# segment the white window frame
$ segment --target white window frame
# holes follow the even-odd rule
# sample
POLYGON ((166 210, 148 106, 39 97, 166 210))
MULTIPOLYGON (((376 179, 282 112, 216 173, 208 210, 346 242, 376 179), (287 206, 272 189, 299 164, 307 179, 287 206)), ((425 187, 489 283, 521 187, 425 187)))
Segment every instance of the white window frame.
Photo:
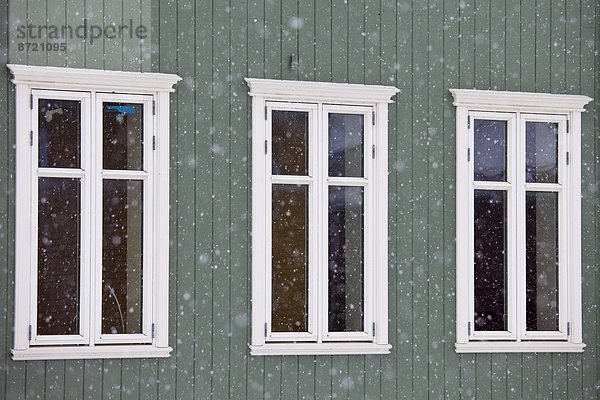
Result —
POLYGON ((388 354, 392 346, 388 343, 387 220, 387 133, 388 104, 398 88, 385 86, 314 82, 285 81, 247 78, 252 102, 252 335, 250 349, 251 355, 352 354, 388 354), (308 333, 289 333, 271 332, 271 186, 275 183, 300 183, 309 185, 309 248, 318 250, 309 252, 309 308, 308 333), (364 331, 358 332, 328 332, 327 252, 328 186, 337 185, 365 188, 365 206, 364 331), (309 111, 309 176, 271 175, 271 114, 275 110, 309 111), (364 153, 364 178, 328 177, 327 131, 329 111, 364 115, 365 132, 364 153))
POLYGON ((168 346, 169 211, 169 93, 174 91, 173 85, 182 78, 171 74, 126 72, 52 67, 43 67, 8 64, 16 89, 16 199, 30 199, 16 202, 15 309, 14 342, 11 356, 15 360, 34 360, 169 357, 172 348, 168 346), (36 327, 37 235, 37 176, 77 177, 82 179, 81 201, 82 227, 80 322, 80 335, 38 336, 36 327), (101 334, 101 294, 92 283, 101 281, 101 216, 102 178, 135 179, 144 181, 143 313, 142 334, 101 334), (40 96, 61 99, 82 100, 81 168, 37 168, 37 100, 40 96), (144 104, 144 167, 142 171, 102 171, 102 156, 101 113, 103 101, 133 102, 144 104))
POLYGON ((582 342, 581 297, 581 114, 591 97, 573 95, 488 91, 469 89, 451 89, 456 110, 456 247, 456 283, 457 303, 455 348, 458 353, 547 352, 582 352, 585 346, 582 342), (504 332, 480 332, 474 330, 474 222, 473 195, 475 189, 507 190, 508 302, 508 330, 504 332), (534 190, 556 192, 559 197, 559 330, 555 332, 526 332, 525 259, 525 193, 534 190), (474 119, 507 120, 507 182, 473 181, 474 119), (558 183, 525 183, 525 124, 530 121, 555 122, 559 125, 558 155, 559 159, 558 183))

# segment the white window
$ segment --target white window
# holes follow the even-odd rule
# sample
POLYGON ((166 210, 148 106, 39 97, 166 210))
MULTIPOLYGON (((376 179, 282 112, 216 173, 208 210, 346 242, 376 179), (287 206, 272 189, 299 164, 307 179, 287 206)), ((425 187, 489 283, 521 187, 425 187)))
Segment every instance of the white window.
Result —
POLYGON ((581 114, 583 108, 591 99, 585 96, 485 91, 457 89, 451 90, 457 110, 457 211, 456 243, 457 247, 457 328, 456 351, 462 352, 583 352, 581 310, 581 207, 580 156, 581 114))
POLYGON ((288 354, 389 354, 387 324, 387 107, 396 91, 395 87, 247 79, 253 103, 252 110, 252 339, 250 347, 252 355, 288 354))
POLYGON ((174 75, 9 65, 16 88, 16 224, 15 323, 13 358, 17 360, 48 359, 160 357, 168 357, 171 349, 168 345, 168 261, 169 93, 180 78, 174 75))

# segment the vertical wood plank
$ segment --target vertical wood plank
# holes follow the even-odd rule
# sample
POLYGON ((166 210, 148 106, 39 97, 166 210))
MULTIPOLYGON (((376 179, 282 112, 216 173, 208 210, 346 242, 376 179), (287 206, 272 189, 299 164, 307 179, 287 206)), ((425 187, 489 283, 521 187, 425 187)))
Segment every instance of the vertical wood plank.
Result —
POLYGON ((103 381, 102 383, 103 369, 103 364, 102 360, 85 360, 84 363, 84 378, 83 382, 84 390, 84 399, 101 399, 102 397, 103 381))
POLYGON ((331 381, 332 398, 337 399, 348 399, 348 356, 332 356, 331 381))
POLYGON ((281 366, 282 373, 281 374, 281 387, 282 399, 294 400, 298 399, 299 367, 298 362, 298 356, 283 356, 281 366))
POLYGON ((118 359, 108 359, 102 361, 102 399, 107 400, 120 398, 121 389, 122 383, 121 379, 122 373, 122 360, 118 359))
POLYGON ((508 61, 506 56, 507 24, 507 11, 508 1, 504 2, 500 1, 490 1, 490 42, 489 46, 490 56, 490 88, 494 90, 504 90, 506 86, 507 65, 508 61))
POLYGON ((230 314, 231 240, 229 225, 231 214, 231 183, 229 179, 231 175, 231 151, 230 142, 231 138, 229 105, 230 101, 230 84, 229 77, 231 61, 229 48, 230 44, 229 3, 213 3, 213 74, 212 103, 214 132, 213 147, 213 181, 228 181, 228 183, 214 185, 213 202, 213 303, 212 316, 213 320, 212 339, 212 394, 214 398, 224 399, 229 397, 229 368, 230 346, 229 340, 230 324, 229 312, 230 314))
MULTIPOLYGON (((346 66, 348 71, 347 82, 354 83, 365 83, 366 50, 365 45, 366 36, 370 34, 369 27, 365 25, 365 21, 372 12, 365 7, 365 0, 357 0, 359 1, 348 2, 347 19, 347 46, 348 52, 346 65, 342 64, 341 67, 346 66)), ((344 42, 338 44, 336 39, 332 45, 332 49, 343 46, 344 42)), ((342 13, 337 17, 342 21, 342 13)), ((334 29, 334 38, 337 37, 334 29)))
POLYGON ((522 385, 523 381, 522 376, 522 366, 521 359, 522 355, 518 353, 506 354, 506 371, 507 393, 510 397, 517 398, 522 397, 523 389, 522 385))
POLYGON ((413 144, 412 123, 414 119, 412 105, 413 90, 412 75, 413 66, 412 53, 412 29, 413 25, 412 10, 412 1, 405 0, 398 3, 398 17, 396 33, 397 53, 398 87, 400 91, 396 96, 396 111, 398 115, 403 117, 397 119, 396 156, 396 163, 394 170, 398 184, 396 206, 397 219, 396 258, 397 277, 395 282, 397 318, 395 326, 397 337, 394 350, 397 355, 395 367, 397 386, 396 396, 401 399, 408 399, 413 397, 413 384, 412 377, 414 373, 413 356, 413 327, 412 308, 413 288, 411 283, 412 277, 412 247, 413 243, 412 212, 412 161, 411 153, 413 144))
POLYGON ((140 388, 140 399, 149 400, 158 399, 158 381, 157 377, 158 373, 158 362, 159 361, 155 360, 146 359, 141 361, 140 368, 140 380, 139 384, 140 388))
POLYGON ((177 72, 183 79, 178 85, 176 93, 177 101, 177 146, 176 155, 177 159, 176 170, 177 203, 174 209, 177 221, 177 291, 171 293, 176 297, 177 327, 177 346, 174 350, 177 365, 175 394, 178 399, 193 399, 195 382, 194 365, 194 349, 196 341, 195 335, 196 293, 194 285, 196 252, 195 219, 196 214, 195 193, 196 171, 195 135, 196 131, 194 114, 196 110, 195 95, 194 91, 196 87, 193 78, 196 64, 195 53, 195 37, 194 2, 190 0, 178 0, 177 5, 177 68, 177 72))
POLYGON ((361 400, 365 398, 366 387, 365 376, 366 369, 365 362, 365 356, 350 356, 348 362, 348 375, 347 379, 348 395, 349 400, 361 400))
POLYGON ((428 266, 427 289, 429 297, 428 304, 428 334, 429 340, 428 353, 429 399, 440 399, 444 397, 445 368, 443 343, 444 339, 444 300, 443 291, 444 281, 443 270, 444 266, 443 253, 444 230, 439 228, 443 226, 444 192, 444 177, 443 164, 444 160, 443 121, 444 84, 443 79, 443 16, 443 0, 430 0, 428 10, 428 69, 429 73, 428 92, 428 125, 427 142, 429 143, 427 159, 428 179, 428 227, 427 231, 428 251, 428 266))
POLYGON ((490 85, 490 73, 491 69, 490 60, 491 47, 490 38, 490 6, 491 0, 478 0, 474 2, 475 12, 475 25, 474 36, 475 50, 474 54, 475 58, 475 88, 480 89, 489 89, 490 85))
POLYGON ((369 84, 381 84, 383 79, 381 75, 381 68, 383 60, 382 56, 381 29, 382 21, 383 17, 382 10, 384 2, 380 0, 365 0, 365 9, 364 13, 365 17, 364 47, 364 66, 363 68, 365 72, 364 83, 369 84))
POLYGON ((281 79, 282 63, 282 55, 281 42, 282 38, 281 15, 281 2, 273 0, 264 0, 264 19, 265 23, 264 42, 264 59, 265 77, 272 79, 281 79))
POLYGON ((456 325, 456 261, 455 247, 456 227, 455 171, 456 165, 456 151, 455 146, 456 138, 455 125, 456 127, 455 109, 449 89, 459 87, 459 59, 458 55, 459 33, 459 5, 454 2, 446 0, 444 4, 444 25, 443 50, 444 70, 443 74, 444 90, 443 130, 444 152, 443 166, 444 174, 444 205, 443 209, 444 239, 443 269, 445 278, 443 283, 444 291, 444 353, 445 397, 450 398, 459 398, 459 378, 460 364, 459 357, 454 348, 456 325))
POLYGON ((273 400, 282 399, 281 395, 282 373, 282 357, 286 356, 269 356, 265 358, 264 388, 263 398, 268 398, 273 400))
POLYGON ((518 91, 520 89, 521 61, 521 4, 520 0, 506 0, 506 17, 505 24, 506 46, 505 57, 506 83, 506 90, 518 91))
POLYGON ((320 2, 317 9, 316 5, 318 0, 315 0, 315 76, 317 81, 322 81, 326 82, 332 80, 332 6, 330 2, 320 2))
POLYGON ((315 394, 315 382, 316 378, 315 371, 316 362, 314 356, 299 356, 298 391, 298 399, 310 399, 314 398, 315 394))
POLYGON ((27 53, 27 61, 29 65, 47 65, 46 52, 42 50, 42 43, 45 47, 47 32, 41 28, 46 25, 47 15, 46 0, 27 0, 27 23, 29 27, 30 23, 33 27, 30 33, 29 40, 30 46, 27 53))
POLYGON ((507 358, 507 354, 491 354, 491 399, 504 399, 509 398, 509 393, 512 393, 507 391, 507 363, 506 365, 507 358))
POLYGON ((365 373, 364 396, 365 400, 372 400, 381 398, 381 373, 380 375, 381 367, 381 356, 371 355, 366 355, 365 358, 365 367, 366 375, 365 373))
POLYGON ((551 61, 550 17, 551 5, 550 0, 536 0, 535 4, 535 82, 537 91, 546 91, 546 85, 550 85, 551 73, 550 69, 551 61))
MULTIPOLYGON (((87 40, 74 37, 67 41, 69 65, 98 69, 104 68, 104 58, 105 54, 104 50, 105 40, 104 36, 98 38, 87 40)), ((69 22, 77 26, 83 23, 85 18, 90 25, 94 25, 103 28, 105 27, 105 19, 104 6, 103 2, 88 1, 84 3, 85 6, 83 18, 79 9, 81 5, 80 0, 67 0, 67 18, 69 22)))
POLYGON ((476 395, 477 399, 491 399, 491 355, 483 353, 476 355, 476 395))
POLYGON ((315 53, 316 42, 315 21, 315 15, 316 9, 315 4, 315 0, 303 0, 298 2, 299 13, 298 20, 299 31, 298 34, 298 48, 299 78, 302 80, 315 80, 315 68, 316 64, 315 53))
MULTIPOLYGON (((248 279, 248 269, 250 262, 250 249, 248 241, 250 205, 249 200, 249 173, 250 145, 248 116, 250 101, 246 93, 247 90, 243 80, 246 75, 247 68, 246 55, 247 31, 246 27, 247 9, 244 2, 240 3, 232 2, 230 26, 231 32, 231 58, 232 62, 230 74, 232 78, 230 91, 231 117, 230 123, 231 127, 230 143, 231 151, 231 220, 230 225, 231 241, 231 266, 230 295, 231 299, 230 314, 230 383, 230 398, 244 398, 246 394, 247 380, 246 376, 250 317, 247 311, 249 294, 248 279)), ((293 388, 298 386, 294 381, 293 388)))
POLYGON ((427 120, 428 88, 428 32, 427 3, 419 1, 413 1, 413 21, 412 38, 413 44, 412 55, 413 59, 412 72, 413 77, 412 86, 413 93, 412 108, 412 231, 413 238, 412 249, 412 284, 413 288, 412 309, 413 330, 412 328, 413 369, 415 373, 413 379, 413 398, 426 398, 428 394, 428 369, 429 343, 428 326, 429 322, 428 307, 429 298, 428 285, 428 240, 427 233, 428 211, 428 127, 427 120))
POLYGON ((534 39, 536 36, 536 20, 535 1, 522 1, 520 13, 521 15, 521 38, 520 73, 521 82, 520 83, 520 90, 531 92, 535 91, 536 54, 536 44, 534 39))
POLYGON ((45 379, 46 369, 45 371, 46 361, 27 361, 27 371, 25 385, 24 385, 26 392, 26 399, 45 398, 45 379))
POLYGON ((349 43, 348 32, 349 24, 348 19, 349 15, 348 6, 348 2, 343 0, 331 0, 331 60, 332 76, 333 82, 348 82, 348 68, 349 62, 348 53, 349 43))
POLYGON ((477 385, 476 378, 476 354, 460 354, 460 399, 466 400, 467 399, 476 399, 477 394, 476 385, 477 385))
POLYGON ((121 0, 105 0, 103 13, 104 19, 104 28, 106 32, 107 28, 109 33, 103 36, 104 45, 103 64, 103 68, 110 70, 120 70, 124 67, 123 50, 123 36, 118 34, 119 26, 123 24, 123 9, 121 5, 121 0))
MULTIPOLYGON (((396 257, 397 251, 398 224, 396 210, 398 187, 396 168, 398 164, 397 155, 397 102, 395 98, 394 103, 389 106, 388 139, 388 185, 389 189, 388 204, 388 230, 389 234, 388 247, 388 331, 389 343, 393 345, 392 353, 382 358, 381 394, 382 398, 395 398, 397 389, 396 373, 398 332, 396 327, 398 319, 396 282, 398 274, 397 261, 396 257)), ((380 33, 381 59, 381 67, 380 71, 382 83, 397 86, 397 60, 395 40, 397 33, 397 4, 390 2, 381 2, 381 32, 386 32, 390 40, 382 41, 384 35, 380 33)))
POLYGON ((538 398, 552 398, 553 390, 553 375, 554 371, 552 360, 554 354, 550 354, 539 353, 537 356, 537 394, 538 398))
POLYGON ((475 43, 474 39, 475 33, 474 0, 470 0, 459 3, 460 10, 459 43, 459 82, 460 88, 475 88, 475 83, 474 53, 475 43))
MULTIPOLYGON (((60 43, 64 41, 62 39, 52 38, 51 30, 49 29, 45 42, 48 47, 45 51, 47 65, 62 67, 62 66, 66 66, 66 52, 60 49, 60 43), (54 46, 58 46, 56 51, 54 46)), ((52 26, 61 27, 66 24, 66 2, 62 0, 46 0, 46 6, 48 10, 46 24, 50 27, 52 26)))
POLYGON ((320 400, 331 399, 332 395, 332 356, 316 356, 315 373, 315 383, 314 388, 315 390, 314 395, 315 399, 320 400))
POLYGON ((65 397, 65 361, 58 360, 58 361, 46 361, 45 388, 46 399, 61 399, 65 397))
POLYGON ((529 353, 526 353, 522 355, 521 363, 522 361, 522 399, 534 399, 538 398, 538 372, 537 355, 529 353))
POLYGON ((64 392, 65 398, 69 398, 73 399, 78 398, 84 398, 84 360, 67 360, 65 363, 65 373, 64 382, 65 388, 64 392))
MULTIPOLYGON (((137 36, 136 29, 142 24, 141 15, 141 0, 121 0, 122 14, 122 25, 129 28, 123 30, 122 41, 122 58, 123 62, 122 69, 126 71, 141 71, 142 54, 141 53, 141 44, 140 40, 137 36)), ((181 25, 181 29, 189 29, 187 24, 185 25, 181 25)))
POLYGON ((140 389, 142 377, 140 373, 140 359, 124 359, 122 362, 122 376, 121 399, 139 399, 141 393, 140 389))
MULTIPOLYGON (((176 207, 172 206, 170 210, 170 234, 173 239, 170 243, 169 253, 170 263, 169 288, 169 345, 174 349, 170 357, 166 359, 159 359, 158 374, 157 378, 158 384, 158 399, 176 398, 177 349, 178 345, 178 331, 177 327, 178 305, 177 287, 178 275, 178 245, 179 233, 176 207)), ((177 18, 177 4, 172 0, 159 1, 158 5, 160 38, 159 43, 159 54, 158 67, 160 72, 177 73, 177 44, 177 27, 175 22, 177 18)), ((171 117, 170 122, 170 132, 175 132, 170 137, 170 196, 171 202, 178 201, 177 188, 178 175, 176 167, 178 163, 177 152, 178 121, 176 117, 178 106, 176 94, 170 96, 171 117)))
MULTIPOLYGON (((194 398, 199 399, 210 399, 212 388, 212 339, 213 323, 212 316, 213 294, 212 278, 213 258, 212 252, 213 238, 213 142, 215 134, 212 121, 213 105, 212 101, 213 85, 213 70, 207 66, 212 65, 213 43, 212 2, 195 2, 195 21, 203 21, 195 24, 195 53, 194 88, 195 106, 193 112, 195 116, 195 180, 194 199, 196 211, 195 216, 195 255, 194 259, 195 303, 195 313, 194 382, 194 398)), ((248 56, 252 58, 250 51, 248 56)))
POLYGON ((576 399, 581 396, 573 397, 568 397, 567 390, 570 383, 574 386, 577 384, 578 379, 574 379, 570 382, 568 381, 567 368, 567 354, 563 353, 552 354, 552 396, 555 399, 565 399, 563 398, 576 399))
POLYGON ((298 14, 298 4, 297 0, 282 0, 281 5, 281 79, 294 80, 298 79, 299 70, 292 71, 291 67, 291 61, 292 53, 298 60, 298 40, 300 22, 298 14))
POLYGON ((550 45, 551 55, 551 62, 550 66, 551 72, 550 80, 552 93, 565 93, 566 89, 566 79, 565 75, 566 61, 565 41, 566 29, 566 19, 565 0, 551 0, 550 17, 550 25, 551 29, 550 33, 551 47, 550 45))

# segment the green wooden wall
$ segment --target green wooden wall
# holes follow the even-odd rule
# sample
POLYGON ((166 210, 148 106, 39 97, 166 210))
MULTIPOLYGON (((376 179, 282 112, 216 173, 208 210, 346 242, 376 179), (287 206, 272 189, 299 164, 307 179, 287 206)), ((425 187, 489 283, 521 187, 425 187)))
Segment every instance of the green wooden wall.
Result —
POLYGON ((0 75, 0 398, 175 399, 387 399, 466 398, 590 399, 599 397, 600 375, 600 277, 598 273, 600 238, 600 101, 592 102, 583 118, 583 310, 585 352, 581 354, 456 354, 453 349, 455 329, 455 117, 449 87, 585 94, 600 100, 600 13, 600 2, 589 0, 212 0, 0 0, 0 62, 127 70, 173 72, 184 78, 172 97, 170 342, 175 351, 170 359, 12 362, 9 353, 12 344, 15 210, 14 89, 3 66, 0 75), (250 309, 250 103, 243 77, 256 77, 396 85, 401 91, 390 108, 389 194, 389 311, 392 354, 384 356, 299 356, 251 357, 248 353, 250 309), (87 41, 69 39, 67 52, 20 51, 15 29, 20 23, 80 25, 85 17, 90 24, 105 25, 132 21, 151 27, 151 37, 143 42, 135 39, 87 41), (299 71, 288 69, 290 54, 300 57, 299 71))

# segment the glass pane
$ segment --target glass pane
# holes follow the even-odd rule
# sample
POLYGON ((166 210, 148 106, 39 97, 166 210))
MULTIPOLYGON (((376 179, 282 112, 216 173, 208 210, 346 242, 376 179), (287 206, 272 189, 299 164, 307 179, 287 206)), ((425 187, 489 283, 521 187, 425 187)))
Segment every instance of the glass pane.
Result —
POLYGON ((526 122, 526 176, 527 182, 548 183, 556 183, 558 174, 558 123, 542 122, 526 122))
POLYGON ((272 332, 308 332, 308 185, 273 185, 272 190, 272 326, 272 332))
POLYGON ((309 163, 308 159, 309 113, 305 111, 288 111, 274 110, 272 113, 272 175, 309 175, 308 167, 309 163))
POLYGON ((364 193, 362 187, 353 187, 331 186, 329 190, 329 271, 328 276, 329 308, 328 327, 330 332, 355 332, 364 330, 364 193))
POLYGON ((117 170, 143 170, 143 105, 134 103, 118 103, 104 102, 103 107, 103 168, 117 170))
POLYGON ((79 168, 80 164, 81 112, 81 101, 76 100, 38 99, 38 162, 40 167, 67 168, 79 168))
POLYGON ((364 132, 364 115, 350 114, 337 114, 331 113, 329 116, 329 176, 336 177, 363 177, 363 172, 364 132))
POLYGON ((507 171, 506 165, 507 143, 507 121, 474 119, 474 180, 479 181, 506 181, 507 171))
POLYGON ((526 192, 526 199, 526 325, 528 331, 557 331, 559 326, 558 313, 559 302, 558 283, 559 275, 558 256, 558 194, 550 192, 526 192))
POLYGON ((75 335, 80 334, 79 324, 80 306, 81 214, 80 202, 81 194, 80 180, 71 178, 38 178, 38 220, 37 303, 37 335, 75 335))
POLYGON ((475 313, 474 318, 476 331, 507 331, 507 285, 508 281, 507 274, 508 269, 507 256, 507 234, 506 230, 507 212, 506 191, 482 190, 475 190, 474 197, 474 269, 475 313))
POLYGON ((105 179, 103 183, 102 262, 102 334, 129 334, 142 333, 142 285, 143 213, 143 181, 127 180, 113 180, 105 179))

